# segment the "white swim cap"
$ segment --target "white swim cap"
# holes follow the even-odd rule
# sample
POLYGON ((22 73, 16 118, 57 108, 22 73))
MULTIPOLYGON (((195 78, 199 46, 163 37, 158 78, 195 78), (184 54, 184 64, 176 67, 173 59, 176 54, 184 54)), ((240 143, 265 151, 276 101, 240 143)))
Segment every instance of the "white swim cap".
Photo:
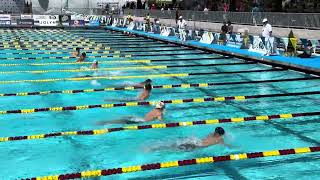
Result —
POLYGON ((165 107, 165 103, 164 102, 160 102, 156 104, 156 108, 159 109, 163 109, 165 107))
POLYGON ((264 22, 262 23, 268 22, 267 18, 264 18, 262 22, 264 22))
POLYGON ((180 16, 179 19, 182 19, 184 17, 180 16))

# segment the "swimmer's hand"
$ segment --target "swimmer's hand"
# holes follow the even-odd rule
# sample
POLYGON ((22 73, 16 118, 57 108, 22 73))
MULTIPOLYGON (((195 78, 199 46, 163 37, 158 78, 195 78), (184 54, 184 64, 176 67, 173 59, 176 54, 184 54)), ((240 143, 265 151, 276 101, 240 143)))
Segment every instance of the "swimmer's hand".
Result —
POLYGON ((96 125, 102 126, 108 124, 108 122, 106 121, 99 121, 95 123, 97 124, 96 125))

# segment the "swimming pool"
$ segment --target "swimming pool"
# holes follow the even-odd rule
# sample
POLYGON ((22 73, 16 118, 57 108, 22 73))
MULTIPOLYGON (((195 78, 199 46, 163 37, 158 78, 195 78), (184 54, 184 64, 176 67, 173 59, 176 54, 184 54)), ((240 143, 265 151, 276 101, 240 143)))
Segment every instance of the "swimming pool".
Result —
MULTIPOLYGON (((0 133, 2 161, 0 167, 0 179, 15 179, 72 173, 90 170, 115 168, 204 157, 314 146, 319 146, 319 121, 320 85, 318 77, 284 69, 264 65, 189 48, 137 37, 129 37, 122 34, 103 30, 65 30, 57 29, 29 30, 21 29, 9 30, 3 29, 1 35, 0 93, 1 97, 0 115, 2 131, 0 133), (154 107, 147 105, 160 101, 167 101, 167 107, 164 123, 172 123, 219 119, 208 124, 194 123, 179 123, 179 127, 165 128, 154 125, 153 128, 136 130, 125 125, 113 125, 99 126, 96 122, 113 120, 132 115, 142 117, 154 107), (206 137, 218 125, 226 129, 226 141, 234 147, 228 148, 220 145, 191 151, 172 150, 169 145, 206 137), (150 98, 144 103, 124 103, 136 97, 140 89, 129 88, 135 83, 141 82, 151 77, 155 87, 150 98), (75 59, 69 57, 72 49, 80 46, 88 54, 90 63, 74 63, 75 59), (93 60, 98 60, 100 65, 98 73, 87 69, 93 60), (300 114, 304 112, 304 116, 292 118, 290 114, 300 114), (271 121, 261 121, 252 119, 264 119, 267 114, 271 121), (245 121, 240 117, 256 117, 245 121), (106 128, 113 132, 97 131, 106 128), (99 135, 87 135, 93 132, 99 135), (89 75, 93 77, 83 77, 89 75)), ((290 179, 298 177, 302 179, 318 178, 320 152, 306 154, 221 162, 200 165, 180 167, 100 177, 95 179, 282 179, 290 179)), ((156 121, 138 125, 146 125, 160 123, 156 121)))

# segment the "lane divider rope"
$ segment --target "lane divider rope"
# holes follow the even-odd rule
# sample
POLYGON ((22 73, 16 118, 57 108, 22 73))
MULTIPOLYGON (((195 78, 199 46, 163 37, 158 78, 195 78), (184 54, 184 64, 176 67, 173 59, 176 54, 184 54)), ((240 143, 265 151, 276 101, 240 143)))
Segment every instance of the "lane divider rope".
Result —
MULTIPOLYGON (((13 66, 40 66, 59 65, 63 65, 88 64, 92 64, 92 62, 52 62, 48 63, 22 63, 16 64, 18 63, 13 63, 7 64, 9 63, 1 64, 0 62, 0 66, 6 67, 13 66)), ((158 59, 146 60, 132 59, 130 60, 123 60, 119 61, 113 60, 103 61, 99 61, 99 64, 119 63, 140 63, 141 60, 141 63, 160 62, 164 62, 166 61, 171 62, 174 60, 168 59, 158 59)), ((192 58, 178 58, 173 61, 197 61, 214 60, 223 59, 227 59, 230 57, 205 57, 203 58, 196 59, 192 58)))
POLYGON ((75 131, 56 132, 45 134, 38 134, 22 136, 0 137, 0 142, 16 141, 25 140, 30 140, 50 138, 56 137, 67 136, 72 136, 95 135, 101 135, 110 133, 114 132, 125 131, 133 131, 151 129, 161 129, 168 128, 183 127, 187 127, 203 125, 208 125, 226 123, 240 123, 250 121, 270 121, 276 119, 289 119, 299 117, 315 116, 319 116, 320 112, 306 112, 302 113, 286 114, 268 115, 264 115, 248 117, 240 117, 220 119, 215 119, 195 121, 176 122, 172 123, 148 124, 150 125, 136 125, 120 127, 104 129, 87 130, 75 131))
MULTIPOLYGON (((15 66, 40 66, 57 65, 81 65, 92 64, 92 62, 53 62, 55 63, 51 62, 53 63, 32 63, 14 64, 0 64, 0 66, 4 67, 15 66)), ((113 64, 120 63, 118 64, 133 63, 149 63, 152 61, 150 60, 119 60, 121 61, 115 60, 111 60, 113 61, 99 61, 99 64, 113 64)))
MULTIPOLYGON (((68 60, 71 59, 77 59, 77 57, 72 57, 68 56, 60 57, 52 56, 50 57, 10 57, 0 58, 0 60, 45 60, 62 59, 68 60)), ((109 57, 116 58, 131 58, 133 55, 129 54, 107 54, 109 55, 93 56, 88 56, 88 58, 111 58, 109 57)), ((135 56, 149 56, 147 55, 134 55, 135 56)))
POLYGON ((44 73, 61 72, 75 72, 73 73, 80 72, 97 71, 105 71, 122 70, 135 70, 152 69, 166 69, 169 67, 167 66, 132 66, 130 67, 117 67, 109 68, 89 69, 65 69, 47 70, 41 70, 23 71, 0 71, 0 74, 8 74, 25 73, 32 73, 37 74, 44 73))
MULTIPOLYGON (((15 49, 5 49, 8 50, 31 50, 29 51, 34 50, 42 50, 40 51, 49 50, 60 50, 60 48, 23 48, 19 47, 15 49)), ((110 47, 84 47, 86 48, 82 48, 82 50, 109 50, 112 48, 110 47)), ((76 47, 71 47, 69 48, 61 48, 61 50, 76 50, 76 47)))
MULTIPOLYGON (((123 49, 123 50, 103 51, 86 51, 87 54, 117 54, 124 53, 145 52, 153 52, 153 50, 129 50, 123 49)), ((31 55, 50 54, 69 54, 70 52, 71 51, 66 51, 52 52, 48 51, 50 52, 31 52, 24 53, 18 52, 0 52, 0 54, 9 55, 31 55)), ((182 50, 180 49, 158 49, 157 52, 164 51, 168 52, 171 51, 175 51, 182 50)), ((185 50, 185 49, 181 49, 183 50, 185 50)))
MULTIPOLYGON (((186 84, 177 84, 157 85, 153 85, 152 88, 155 89, 163 89, 182 88, 193 88, 200 87, 202 88, 216 86, 228 85, 247 84, 269 83, 272 82, 283 82, 298 81, 302 81, 315 80, 320 79, 320 77, 312 77, 308 78, 302 78, 282 79, 268 80, 248 81, 232 82, 212 83, 208 83, 186 84)), ((143 87, 132 86, 128 86, 126 87, 108 87, 96 89, 89 89, 67 90, 56 90, 46 91, 32 92, 28 92, 8 93, 0 94, 0 96, 27 96, 38 95, 59 94, 68 94, 87 93, 100 92, 111 91, 130 90, 143 89, 143 87)))
POLYGON ((210 75, 219 74, 233 74, 248 73, 265 72, 282 71, 286 71, 283 69, 269 69, 265 70, 261 70, 243 71, 217 72, 197 73, 193 73, 167 74, 154 74, 142 75, 122 76, 111 76, 105 77, 101 76, 87 77, 65 78, 60 78, 42 79, 38 79, 20 80, 16 80, 0 81, 0 84, 4 84, 23 83, 46 83, 50 82, 67 81, 78 81, 99 80, 106 80, 127 79, 148 78, 158 78, 179 77, 195 76, 200 75, 207 75, 212 74, 210 75))
MULTIPOLYGON (((48 48, 52 48, 51 49, 56 47, 57 48, 64 48, 62 47, 71 48, 75 48, 79 47, 80 44, 75 44, 69 45, 65 44, 62 44, 58 45, 39 45, 35 46, 23 45, 7 46, 6 45, 2 47, 0 45, 0 49, 5 50, 15 50, 11 48, 17 48, 17 50, 21 50, 19 49, 26 50, 34 50, 34 48, 40 48, 41 50, 41 47, 47 47, 48 51, 49 49, 48 48)), ((89 47, 102 47, 102 45, 91 44, 87 44, 84 46, 89 47)))
POLYGON ((43 73, 62 72, 72 72, 74 73, 79 72, 98 71, 104 71, 123 70, 135 70, 154 69, 161 69, 180 68, 196 67, 200 67, 207 66, 205 67, 219 66, 223 66, 238 65, 242 65, 255 64, 255 62, 248 62, 246 63, 234 63, 214 64, 198 64, 178 65, 167 65, 149 66, 137 66, 117 67, 108 68, 90 69, 64 69, 44 70, 29 70, 9 71, 0 71, 0 74, 10 74, 25 73, 29 73, 38 74, 43 73))
MULTIPOLYGON (((134 57, 151 56, 165 56, 182 55, 203 55, 208 53, 203 53, 199 52, 201 53, 181 53, 163 54, 132 54, 111 54, 99 56, 88 56, 88 58, 111 58, 109 57, 118 58, 129 58, 134 57)), ((40 60, 65 59, 75 59, 75 57, 66 56, 62 57, 58 57, 55 56, 51 57, 14 57, 8 58, 10 57, 0 58, 2 60, 39 60, 40 60)))
MULTIPOLYGON (((110 104, 83 105, 73 106, 48 107, 42 108, 23 109, 11 110, 6 110, 0 111, 0 115, 7 114, 27 114, 41 112, 49 112, 70 111, 74 111, 91 109, 100 108, 104 108, 127 107, 146 106, 153 105, 154 105, 158 102, 154 101, 140 101, 138 102, 129 102, 110 104)), ((320 91, 313 91, 309 92, 290 93, 282 94, 269 94, 259 95, 237 96, 218 97, 198 98, 182 99, 168 100, 164 100, 163 102, 167 104, 174 104, 197 103, 214 102, 233 101, 242 101, 250 99, 255 99, 275 97, 285 97, 296 96, 315 95, 319 95, 320 91)))
POLYGON ((90 178, 97 177, 114 175, 119 174, 132 173, 142 171, 146 171, 178 167, 194 165, 199 165, 208 164, 226 161, 233 161, 251 159, 279 156, 308 154, 318 152, 320 151, 320 146, 313 147, 307 147, 295 148, 257 152, 246 153, 226 155, 222 156, 214 156, 197 158, 184 160, 180 160, 165 162, 154 163, 124 167, 108 169, 96 170, 89 170, 85 171, 66 174, 54 175, 45 176, 41 177, 36 177, 21 179, 24 180, 62 180, 84 178, 90 178))

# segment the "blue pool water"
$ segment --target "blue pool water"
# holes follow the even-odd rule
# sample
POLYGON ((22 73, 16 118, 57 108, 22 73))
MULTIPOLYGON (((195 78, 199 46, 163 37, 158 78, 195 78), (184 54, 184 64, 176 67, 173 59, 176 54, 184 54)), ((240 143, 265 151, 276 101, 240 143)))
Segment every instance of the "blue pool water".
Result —
MULTIPOLYGON (((66 30, 52 31, 18 30, 14 32, 2 32, 1 42, 21 36, 20 41, 29 39, 38 40, 41 48, 48 48, 42 41, 68 41, 70 46, 75 39, 84 38, 94 45, 93 47, 105 46, 124 54, 131 54, 132 58, 106 58, 102 57, 88 58, 88 61, 98 60, 101 68, 120 68, 133 67, 126 70, 109 70, 94 72, 59 72, 33 73, 28 71, 78 69, 91 66, 88 64, 76 64, 74 59, 52 59, 52 57, 69 57, 72 50, 16 50, 16 47, 0 47, 1 60, 0 69, 0 79, 0 93, 13 93, 64 90, 75 90, 110 87, 118 87, 143 81, 152 75, 167 74, 189 74, 189 76, 165 77, 152 78, 154 85, 206 83, 246 82, 264 80, 284 80, 280 82, 238 84, 201 87, 162 89, 153 89, 151 97, 146 101, 154 101, 212 97, 253 95, 319 91, 320 85, 319 79, 310 80, 313 76, 288 70, 278 71, 272 67, 260 64, 251 64, 243 60, 216 54, 211 54, 198 50, 136 37, 130 37, 117 33, 101 30, 66 30), (87 75, 103 75, 107 79, 73 81, 69 80, 50 82, 23 82, 23 80, 60 79, 82 76, 87 75), (43 57, 43 60, 9 60, 4 58, 21 58, 43 57), (133 69, 145 66, 168 66, 164 69, 133 69), (118 63, 129 60, 152 60, 144 63, 118 63), (122 79, 108 79, 108 77, 138 76, 139 78, 129 77, 122 79), (293 78, 306 78, 298 81, 284 81, 293 78), (51 64, 58 62, 71 62, 63 65, 51 64), (40 52, 49 52, 53 54, 35 54, 40 52), (19 64, 14 66, 4 66, 4 64, 19 64), (21 55, 15 53, 35 53, 21 55), (62 55, 53 53, 63 51, 62 55), (196 74, 210 72, 214 74, 196 74), (8 83, 8 81, 18 81, 15 83, 8 83)), ((2 157, 0 165, 0 179, 13 179, 70 173, 88 170, 105 169, 160 162, 242 153, 315 146, 320 146, 318 130, 320 126, 319 116, 308 116, 299 118, 279 119, 268 121, 257 121, 159 129, 115 132, 103 135, 83 136, 70 136, 30 140, 0 142, 0 153, 2 157), (205 137, 218 126, 224 127, 227 133, 225 138, 232 148, 219 145, 192 151, 180 151, 168 148, 168 145, 205 137)), ((101 177, 95 179, 264 179, 306 179, 319 178, 320 160, 320 153, 274 157, 173 168, 101 177)), ((132 115, 142 117, 154 107, 148 106, 98 108, 85 110, 54 112, 40 112, 28 114, 14 114, 0 115, 0 137, 33 135, 57 132, 89 130, 125 126, 123 125, 112 125, 100 126, 96 124, 101 121, 109 121, 132 115)), ((320 111, 320 94, 310 95, 250 99, 243 101, 229 101, 196 103, 168 104, 165 117, 165 123, 252 116, 310 112, 320 111)), ((69 94, 63 93, 27 96, 1 96, 0 111, 52 107, 88 105, 125 102, 136 97, 140 90, 111 91, 69 94)), ((90 53, 97 50, 88 50, 88 56, 104 56, 90 53)), ((156 121, 142 124, 160 123, 156 121)))

